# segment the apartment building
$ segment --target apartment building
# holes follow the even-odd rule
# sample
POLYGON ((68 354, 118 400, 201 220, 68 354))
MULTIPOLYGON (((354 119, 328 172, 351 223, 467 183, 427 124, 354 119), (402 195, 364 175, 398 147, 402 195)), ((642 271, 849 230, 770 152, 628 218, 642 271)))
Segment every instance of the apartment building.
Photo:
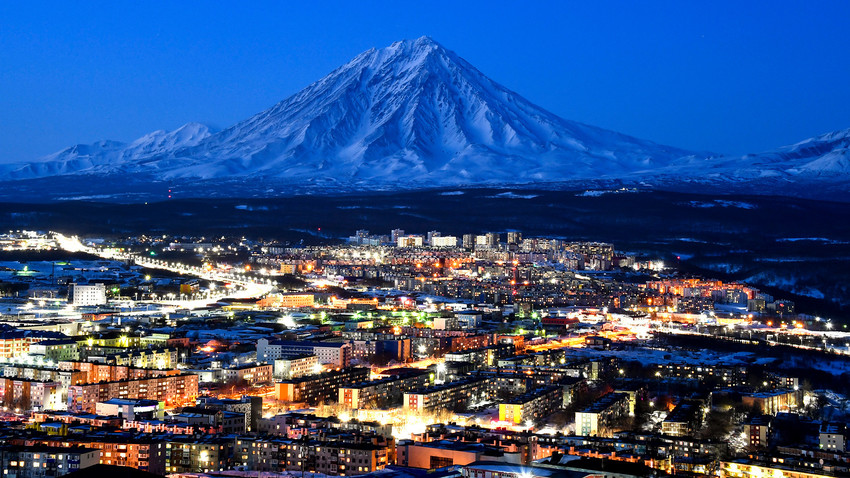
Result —
POLYGON ((350 367, 281 381, 276 384, 275 390, 278 400, 292 402, 303 402, 314 404, 337 400, 340 387, 369 380, 370 369, 363 367, 350 367))
POLYGON ((275 360, 298 354, 312 354, 318 357, 319 363, 336 367, 343 368, 350 366, 351 360, 351 345, 347 343, 335 342, 319 342, 272 340, 262 338, 257 341, 257 361, 271 363, 275 360))
POLYGON ((430 383, 430 370, 410 370, 396 375, 372 381, 357 383, 340 387, 338 401, 346 407, 356 409, 374 407, 382 408, 394 405, 400 404, 405 392, 424 387, 430 383))
POLYGON ((560 408, 563 402, 563 388, 560 386, 548 386, 533 390, 524 394, 503 402, 499 404, 499 420, 510 422, 516 424, 521 424, 528 421, 535 422, 553 413, 556 409, 560 408))
POLYGON ((611 424, 617 419, 628 415, 629 407, 629 396, 625 393, 614 393, 612 392, 605 395, 590 405, 575 413, 576 434, 582 436, 596 436, 611 424))
POLYGON ((104 402, 112 398, 129 399, 145 399, 165 402, 167 406, 188 403, 193 403, 198 394, 198 376, 193 374, 178 374, 167 376, 153 377, 86 384, 82 385, 72 385, 68 391, 68 410, 74 412, 95 412, 97 402, 104 402))
POLYGON ((56 447, 40 445, 32 446, 10 445, 2 445, 0 449, 0 470, 3 470, 3 476, 10 478, 50 478, 57 477, 88 468, 100 462, 100 451, 94 448, 80 447, 56 447))
POLYGON ((480 378, 476 377, 436 386, 413 390, 404 393, 403 405, 406 410, 422 413, 428 413, 443 409, 448 410, 459 409, 469 404, 489 398, 489 384, 486 378, 480 378))

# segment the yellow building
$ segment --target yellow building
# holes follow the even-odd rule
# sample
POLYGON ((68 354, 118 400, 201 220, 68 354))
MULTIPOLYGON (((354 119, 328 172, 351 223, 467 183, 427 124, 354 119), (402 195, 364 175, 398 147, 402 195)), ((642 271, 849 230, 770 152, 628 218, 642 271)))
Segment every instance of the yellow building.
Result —
POLYGON ((720 478, 750 478, 754 477, 767 478, 833 478, 833 475, 829 475, 811 470, 798 469, 785 466, 780 463, 763 464, 744 460, 741 460, 732 462, 722 461, 720 465, 720 478))

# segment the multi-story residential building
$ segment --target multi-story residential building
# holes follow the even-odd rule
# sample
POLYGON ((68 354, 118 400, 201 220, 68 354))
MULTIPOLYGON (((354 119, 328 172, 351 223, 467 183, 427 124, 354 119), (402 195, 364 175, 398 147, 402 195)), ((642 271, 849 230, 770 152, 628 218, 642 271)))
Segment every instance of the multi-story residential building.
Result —
POLYGON ((560 386, 549 386, 536 389, 499 404, 499 420, 519 424, 529 422, 527 421, 535 422, 551 414, 563 404, 563 388, 560 386))
POLYGON ((349 367, 351 360, 351 344, 336 342, 317 342, 274 340, 262 338, 257 341, 257 360, 266 363, 271 363, 275 360, 298 354, 312 354, 317 356, 320 363, 342 368, 349 367))
POLYGON ((373 407, 382 408, 392 405, 400 404, 403 397, 404 392, 425 387, 430 381, 430 370, 414 370, 406 369, 398 374, 377 380, 343 386, 339 387, 339 403, 349 408, 357 409, 373 407))
POLYGON ((103 305, 107 303, 105 284, 99 284, 84 285, 78 284, 72 284, 70 290, 70 301, 74 306, 81 307, 103 305))
POLYGON ((318 473, 334 476, 355 476, 382 470, 389 464, 389 450, 386 444, 332 440, 294 440, 279 438, 269 438, 239 437, 236 441, 234 452, 234 465, 261 472, 287 472, 318 473))
POLYGON ((622 393, 608 393, 589 406, 575 413, 576 434, 584 436, 597 436, 617 419, 628 415, 629 405, 629 399, 628 394, 622 393))
POLYGON ((274 360, 273 377, 276 379, 287 379, 296 378, 315 373, 320 366, 317 355, 312 354, 296 354, 286 357, 274 360))
POLYGON ((13 358, 22 356, 29 353, 31 345, 45 340, 58 339, 64 337, 60 333, 29 330, 11 330, 13 331, 0 332, 0 357, 5 358, 13 358))
POLYGON ((489 398, 489 384, 486 378, 476 377, 436 386, 412 390, 404 393, 403 405, 405 409, 419 413, 427 413, 439 410, 456 410, 476 402, 489 398))
POLYGON ((164 370, 145 368, 138 368, 122 365, 114 365, 89 362, 71 361, 63 361, 58 364, 59 370, 66 371, 79 371, 85 373, 85 378, 83 383, 94 383, 106 381, 112 381, 171 375, 179 373, 179 371, 173 370, 164 370))
POLYGON ((61 400, 64 402, 67 398, 67 391, 69 386, 77 384, 82 384, 87 382, 87 377, 85 373, 81 371, 67 370, 62 370, 54 368, 42 367, 14 364, 8 364, 2 367, 2 376, 6 378, 23 379, 46 382, 56 382, 60 383, 61 400))
POLYGON ((231 368, 223 369, 223 377, 226 382, 245 382, 250 385, 266 383, 272 382, 273 378, 273 365, 269 364, 254 364, 252 365, 243 365, 231 368))
POLYGON ((44 340, 31 344, 29 350, 29 355, 42 357, 47 360, 55 362, 66 360, 79 360, 79 355, 78 342, 72 339, 51 339, 49 340, 44 340))
POLYGON ((314 404, 337 400, 340 387, 368 380, 370 369, 362 367, 350 367, 338 370, 334 370, 318 374, 309 375, 282 381, 277 383, 275 389, 278 400, 292 402, 303 402, 314 404))
POLYGON ((261 300, 258 304, 259 307, 290 308, 312 307, 315 302, 315 298, 314 294, 306 293, 290 293, 288 294, 271 294, 261 300))
POLYGON ((746 366, 721 365, 709 364, 669 363, 657 364, 655 367, 656 371, 655 376, 662 379, 670 379, 670 378, 695 380, 701 381, 710 380, 718 380, 721 386, 731 386, 746 385, 748 378, 748 370, 746 366))
POLYGON ((689 436, 702 425, 702 404, 695 401, 684 401, 676 406, 667 416, 662 423, 662 432, 664 435, 680 437, 681 436, 689 436))
POLYGON ((744 406, 760 409, 762 413, 770 415, 775 415, 780 412, 787 412, 798 408, 802 403, 802 397, 803 393, 801 390, 785 389, 777 389, 773 390, 765 391, 742 395, 742 402, 744 406))
POLYGON ((748 441, 748 447, 754 450, 762 448, 767 446, 770 433, 771 417, 764 415, 758 415, 748 420, 744 425, 744 434, 748 441))
POLYGON ((215 471, 231 468, 235 440, 231 437, 219 437, 211 435, 206 435, 199 438, 174 436, 163 443, 165 450, 165 473, 195 473, 215 471))
POLYGON ((446 362, 467 362, 475 364, 477 368, 483 368, 497 365, 499 359, 507 358, 514 355, 515 349, 512 344, 504 343, 496 344, 485 347, 456 351, 445 354, 445 358, 446 362))
POLYGON ((31 446, 11 445, 2 445, 0 449, 0 470, 3 470, 3 476, 10 478, 50 478, 57 477, 88 468, 99 463, 101 452, 97 448, 77 447, 59 447, 40 445, 31 446))
POLYGON ((173 415, 173 420, 196 427, 202 430, 206 433, 221 433, 226 434, 245 433, 247 421, 245 413, 232 412, 219 409, 206 408, 202 407, 184 407, 181 412, 173 415))
POLYGON ((70 436, 64 437, 60 436, 50 437, 11 439, 7 441, 12 444, 29 446, 44 445, 66 449, 70 447, 80 447, 91 448, 100 450, 100 463, 104 464, 129 467, 161 475, 165 474, 166 444, 161 438, 141 437, 129 437, 117 435, 99 436, 70 436))
POLYGON ((819 445, 821 449, 833 452, 846 452, 846 427, 844 424, 832 422, 825 422, 821 424, 819 431, 819 445))
POLYGON ((178 361, 178 350, 175 348, 161 348, 157 349, 145 349, 126 353, 111 355, 106 358, 106 362, 110 364, 139 368, 165 369, 169 369, 177 365, 178 361))
POLYGON ((95 412, 97 402, 104 402, 112 398, 131 399, 146 399, 166 402, 166 406, 187 403, 193 403, 198 394, 198 376, 193 374, 179 374, 166 376, 153 377, 86 384, 82 385, 72 385, 68 391, 68 411, 78 411, 95 412))
POLYGON ((210 397, 199 397, 197 401, 198 405, 205 408, 227 411, 243 414, 245 419, 245 424, 244 429, 247 431, 256 431, 262 414, 263 398, 256 396, 243 396, 240 400, 230 399, 222 399, 210 397))
POLYGON ((794 467, 778 462, 771 463, 745 459, 730 461, 720 461, 720 476, 727 478, 746 478, 762 476, 762 477, 785 478, 834 478, 836 475, 816 469, 794 467))
POLYGON ((19 378, 1 378, 0 383, 0 395, 3 405, 11 409, 42 411, 47 410, 65 410, 65 403, 62 399, 62 384, 55 381, 44 381, 19 378))

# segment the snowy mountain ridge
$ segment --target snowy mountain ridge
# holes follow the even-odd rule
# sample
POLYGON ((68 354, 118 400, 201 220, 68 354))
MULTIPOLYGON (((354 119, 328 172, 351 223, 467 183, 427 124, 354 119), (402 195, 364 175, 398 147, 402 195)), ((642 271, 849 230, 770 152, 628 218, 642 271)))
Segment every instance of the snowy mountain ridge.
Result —
POLYGON ((71 147, 33 162, 0 166, 0 172, 13 181, 80 175, 122 175, 170 182, 216 180, 259 180, 281 184, 311 184, 343 191, 354 188, 401 189, 429 187, 534 184, 598 180, 672 184, 681 179, 688 181, 736 182, 773 178, 833 181, 850 179, 850 130, 831 133, 765 153, 735 158, 691 152, 560 118, 486 77, 466 61, 426 36, 415 40, 397 42, 386 48, 367 50, 323 78, 268 109, 216 133, 199 123, 190 123, 170 132, 156 131, 128 144, 109 141, 71 147))

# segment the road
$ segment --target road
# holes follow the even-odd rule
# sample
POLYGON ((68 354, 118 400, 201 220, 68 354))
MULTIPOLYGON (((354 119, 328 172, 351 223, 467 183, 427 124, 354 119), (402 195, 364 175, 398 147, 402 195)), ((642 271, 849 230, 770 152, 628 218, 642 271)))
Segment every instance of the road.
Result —
POLYGON ((175 262, 164 261, 137 254, 126 253, 118 251, 87 246, 80 241, 78 237, 54 233, 55 240, 60 248, 69 252, 84 252, 106 259, 127 262, 132 262, 143 267, 152 269, 165 270, 175 273, 192 276, 207 280, 212 282, 232 284, 236 287, 210 293, 206 298, 197 299, 165 298, 153 301, 139 301, 143 304, 148 303, 185 309, 196 309, 205 307, 209 304, 225 298, 242 299, 263 297, 271 291, 274 287, 272 280, 253 277, 240 271, 232 271, 208 270, 201 267, 175 262))

